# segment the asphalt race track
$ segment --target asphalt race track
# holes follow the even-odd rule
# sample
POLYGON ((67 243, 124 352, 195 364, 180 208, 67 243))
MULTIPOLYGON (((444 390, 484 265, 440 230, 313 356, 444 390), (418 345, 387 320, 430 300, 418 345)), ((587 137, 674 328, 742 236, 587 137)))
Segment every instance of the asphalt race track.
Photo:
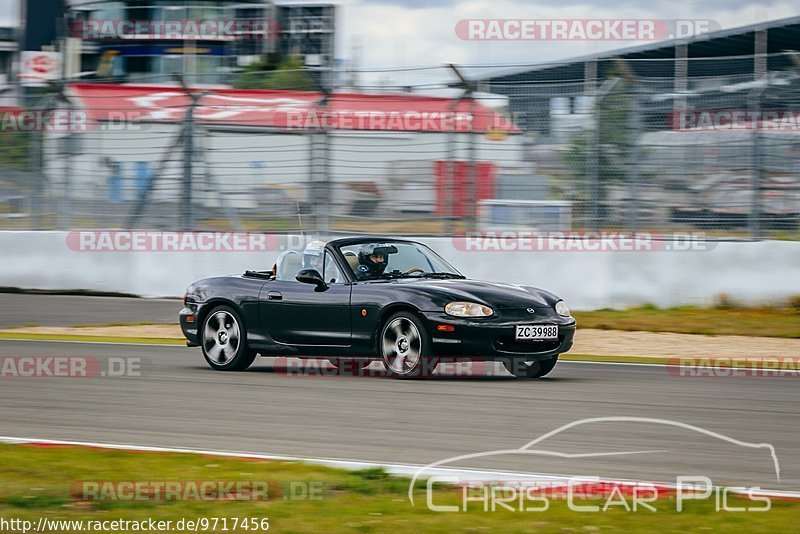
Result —
POLYGON ((98 325, 114 323, 141 323, 162 324, 178 322, 178 313, 182 306, 180 299, 154 299, 68 295, 25 294, 17 293, 0 293, 0 328, 18 327, 31 325, 42 326, 75 326, 98 325))
POLYGON ((606 422, 578 426, 538 443, 536 448, 573 454, 644 451, 637 454, 564 459, 545 454, 503 454, 453 465, 554 474, 589 475, 674 482, 675 475, 706 475, 717 484, 736 484, 783 490, 800 490, 800 441, 798 377, 681 377, 669 373, 665 367, 561 362, 546 380, 516 380, 497 369, 494 376, 436 376, 428 380, 400 381, 383 377, 295 376, 284 363, 262 358, 246 373, 222 373, 207 369, 199 349, 176 347, 0 340, 0 357, 84 356, 104 370, 110 358, 141 363, 141 371, 125 377, 0 377, 0 436, 11 436, 194 448, 416 464, 425 464, 457 455, 486 451, 516 449, 545 433, 584 417, 629 416, 665 419, 697 426, 743 442, 773 444, 780 462, 780 481, 776 477, 768 450, 736 444, 686 428, 643 422, 606 422))

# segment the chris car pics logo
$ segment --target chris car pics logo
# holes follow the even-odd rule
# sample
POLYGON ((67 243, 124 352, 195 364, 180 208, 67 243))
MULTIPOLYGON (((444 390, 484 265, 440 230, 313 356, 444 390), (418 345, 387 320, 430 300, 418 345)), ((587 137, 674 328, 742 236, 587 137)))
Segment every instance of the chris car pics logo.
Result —
POLYGON ((408 497, 412 507, 416 505, 414 493, 418 480, 425 479, 426 505, 432 511, 450 513, 464 512, 477 509, 486 512, 504 510, 518 512, 544 512, 556 500, 565 500, 570 510, 583 513, 604 512, 615 509, 633 512, 672 508, 679 513, 689 508, 691 501, 712 501, 716 512, 767 512, 771 507, 770 493, 757 486, 717 486, 706 474, 690 473, 677 475, 673 481, 659 482, 609 479, 591 475, 572 476, 520 475, 519 480, 507 472, 493 480, 490 473, 476 480, 475 469, 461 469, 472 460, 480 460, 483 464, 490 457, 514 455, 543 458, 579 459, 663 453, 664 449, 569 453, 537 447, 541 442, 576 427, 601 423, 621 423, 663 426, 695 433, 746 449, 764 450, 769 454, 775 482, 780 480, 780 467, 774 447, 768 443, 754 443, 743 441, 706 429, 685 423, 663 419, 627 416, 583 419, 566 424, 531 441, 518 448, 486 451, 452 457, 425 465, 416 471, 409 484, 408 497), (442 484, 450 486, 458 497, 454 502, 451 493, 439 491, 442 484))

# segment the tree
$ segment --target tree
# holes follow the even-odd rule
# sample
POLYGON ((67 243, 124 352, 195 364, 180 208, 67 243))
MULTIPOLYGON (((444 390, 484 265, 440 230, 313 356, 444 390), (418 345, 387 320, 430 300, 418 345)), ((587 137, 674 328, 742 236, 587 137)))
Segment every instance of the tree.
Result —
MULTIPOLYGON (((589 152, 596 143, 599 186, 599 199, 589 199, 587 193, 576 195, 576 199, 603 202, 606 196, 605 186, 617 182, 625 180, 627 172, 627 156, 634 142, 631 126, 631 118, 633 107, 633 83, 614 68, 607 73, 607 78, 621 78, 610 93, 595 102, 596 124, 598 132, 591 130, 575 135, 572 140, 571 145, 564 157, 566 164, 571 167, 573 176, 587 183, 594 176, 593 169, 588 167, 595 163, 589 152)), ((586 192, 590 188, 584 187, 581 191, 586 192)))
POLYGON ((26 170, 29 164, 28 157, 31 133, 27 132, 11 131, 4 131, 0 133, 0 143, 4 147, 0 152, 0 168, 10 168, 20 170, 26 170))
POLYGON ((266 57, 248 67, 246 71, 238 78, 234 86, 243 89, 265 89, 311 91, 318 88, 318 84, 305 68, 299 56, 294 55, 288 58, 276 66, 270 57, 266 57))

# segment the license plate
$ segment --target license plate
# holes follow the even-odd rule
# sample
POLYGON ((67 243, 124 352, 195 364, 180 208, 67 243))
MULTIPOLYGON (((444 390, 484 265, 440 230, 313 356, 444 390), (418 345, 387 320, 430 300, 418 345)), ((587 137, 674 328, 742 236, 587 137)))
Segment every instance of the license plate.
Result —
POLYGON ((558 338, 558 325, 516 325, 515 338, 517 340, 549 340, 558 338))

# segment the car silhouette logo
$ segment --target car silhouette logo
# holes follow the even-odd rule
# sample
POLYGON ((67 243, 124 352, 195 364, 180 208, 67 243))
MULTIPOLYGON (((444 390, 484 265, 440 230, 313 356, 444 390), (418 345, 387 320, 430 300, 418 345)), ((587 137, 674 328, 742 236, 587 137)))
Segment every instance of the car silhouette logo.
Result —
POLYGON ((533 308, 527 308, 527 312, 532 314, 535 313, 535 309, 533 308))
MULTIPOLYGON (((407 494, 411 505, 415 506, 414 491, 417 482, 426 471, 430 473, 435 469, 448 469, 467 461, 515 454, 524 455, 553 457, 570 459, 577 458, 607 457, 661 453, 667 452, 668 449, 654 450, 638 450, 591 452, 574 452, 570 453, 546 449, 536 448, 540 443, 575 427, 600 423, 631 423, 656 424, 674 428, 680 428, 745 448, 768 450, 772 461, 776 481, 780 481, 780 467, 775 448, 771 443, 754 443, 743 441, 700 427, 681 422, 664 419, 630 416, 604 416, 577 420, 541 435, 517 449, 505 449, 464 454, 438 461, 419 467, 410 480, 407 494)), ((459 483, 458 475, 439 479, 449 478, 448 483, 455 484, 459 483)), ((527 474, 536 476, 532 472, 527 474)))

